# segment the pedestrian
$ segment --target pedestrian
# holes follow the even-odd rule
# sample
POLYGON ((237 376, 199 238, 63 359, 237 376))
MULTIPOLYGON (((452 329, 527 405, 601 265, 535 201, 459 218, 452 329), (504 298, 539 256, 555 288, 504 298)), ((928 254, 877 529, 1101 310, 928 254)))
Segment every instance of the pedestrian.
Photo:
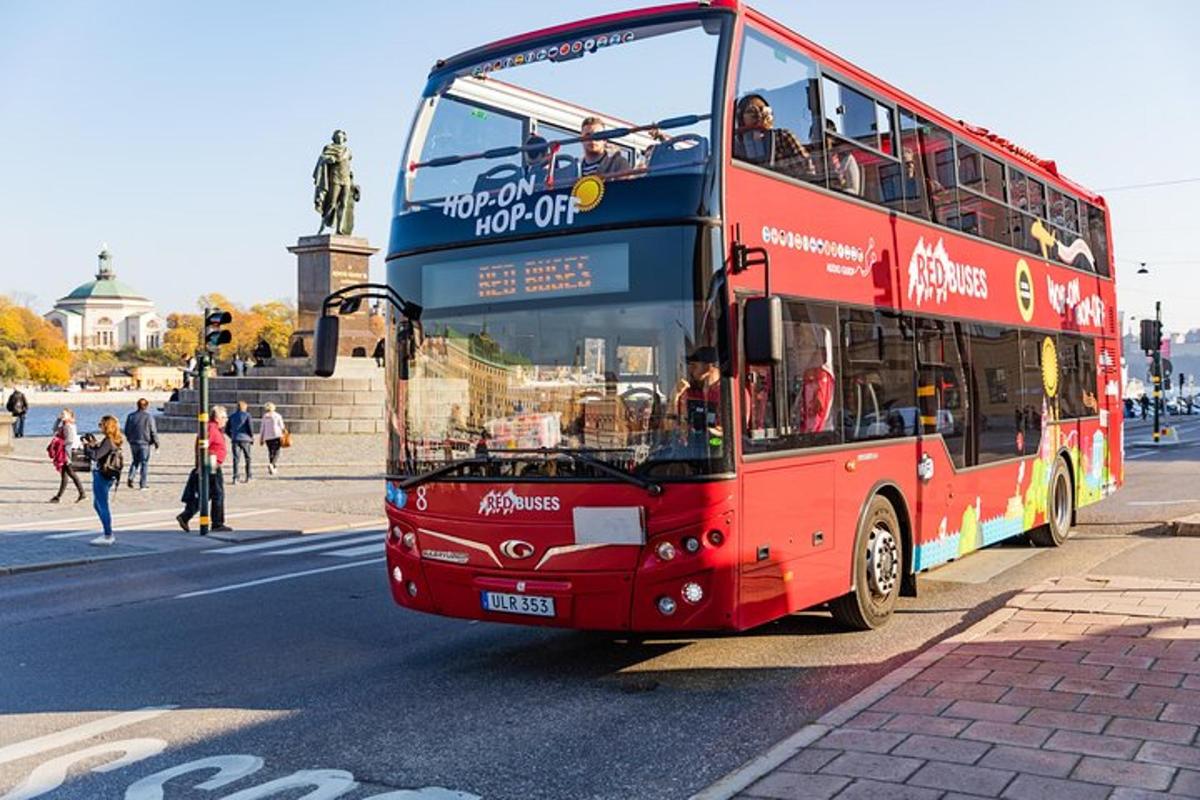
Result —
POLYGON ((236 376, 244 376, 246 373, 246 363, 238 353, 234 358, 233 363, 233 374, 236 376))
POLYGON ((256 367, 267 366, 273 357, 273 353, 270 343, 264 339, 260 339, 252 352, 256 367))
POLYGON ((268 401, 264 406, 264 412, 260 426, 260 444, 265 444, 268 450, 268 470, 271 475, 277 474, 277 461, 283 438, 287 432, 283 418, 275 409, 275 405, 268 401))
POLYGON ((127 416, 124 426, 124 434, 129 443, 131 452, 131 463, 127 479, 127 486, 133 489, 135 472, 140 470, 139 489, 146 490, 148 481, 148 466, 151 448, 158 449, 159 443, 154 416, 148 410, 148 401, 141 397, 136 404, 136 410, 127 416))
MULTIPOLYGON (((211 526, 211 532, 227 532, 233 530, 224 524, 224 489, 222 467, 227 455, 225 441, 222 431, 227 421, 226 409, 222 406, 213 406, 207 426, 208 454, 212 461, 208 482, 211 526)), ((189 524, 192 517, 199 511, 203 514, 199 501, 199 487, 200 473, 198 468, 193 468, 188 478, 181 500, 185 505, 184 509, 176 518, 180 526, 185 532, 190 531, 189 524)))
POLYGON ((225 427, 225 432, 231 442, 233 462, 232 483, 236 484, 238 479, 240 462, 243 458, 245 462, 245 474, 244 481, 249 482, 251 478, 251 450, 253 442, 252 418, 247 409, 248 405, 245 401, 239 400, 237 404, 238 410, 231 415, 225 427))
POLYGON ((76 502, 84 500, 86 495, 72 462, 72 456, 82 450, 82 443, 77 430, 74 414, 70 408, 63 408, 56 421, 54 432, 47 450, 53 464, 60 474, 60 484, 57 494, 48 501, 54 503, 59 503, 69 480, 74 483, 78 494, 76 502))
POLYGON ((385 351, 385 342, 383 338, 380 338, 375 345, 372 356, 376 363, 377 367, 382 368, 384 365, 385 351))
POLYGON ((1142 394, 1139 399, 1139 403, 1141 410, 1141 418, 1146 420, 1150 402, 1148 397, 1146 394, 1142 394))
POLYGON ((191 388, 192 381, 196 377, 197 361, 195 356, 190 356, 186 362, 183 377, 183 388, 187 389, 191 388))
POLYGON ((25 420, 28 409, 28 402, 26 397, 18 388, 14 388, 6 403, 6 408, 14 418, 13 431, 14 438, 20 438, 24 437, 25 420))
POLYGON ((112 520, 110 508, 110 497, 123 472, 123 460, 121 448, 123 443, 123 438, 116 418, 110 415, 104 415, 99 422, 99 427, 104 439, 97 441, 95 435, 90 433, 83 437, 84 450, 92 464, 93 488, 93 506, 97 513, 103 529, 102 535, 92 540, 89 544, 99 546, 112 546, 115 542, 112 527, 112 520))

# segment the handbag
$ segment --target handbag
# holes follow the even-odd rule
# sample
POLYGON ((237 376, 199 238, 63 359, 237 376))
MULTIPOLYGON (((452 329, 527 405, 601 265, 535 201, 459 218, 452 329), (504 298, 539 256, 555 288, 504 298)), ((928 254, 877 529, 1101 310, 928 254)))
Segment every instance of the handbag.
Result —
POLYGON ((92 465, 91 461, 83 450, 71 450, 69 453, 69 463, 72 469, 77 473, 86 472, 90 472, 92 465))
POLYGON ((285 429, 282 433, 280 439, 280 446, 283 448, 288 448, 292 446, 292 441, 290 431, 285 429))

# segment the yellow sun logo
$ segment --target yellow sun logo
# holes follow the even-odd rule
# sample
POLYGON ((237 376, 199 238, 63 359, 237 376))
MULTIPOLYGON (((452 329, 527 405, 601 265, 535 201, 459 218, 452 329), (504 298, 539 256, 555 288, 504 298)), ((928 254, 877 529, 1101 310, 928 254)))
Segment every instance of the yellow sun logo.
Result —
POLYGON ((1059 369, 1057 353, 1054 339, 1050 337, 1045 337, 1041 346, 1042 362, 1042 376, 1045 391, 1048 397, 1053 398, 1057 394, 1059 375, 1059 369))
POLYGON ((578 212, 587 212, 595 208, 603 198, 605 189, 603 179, 596 175, 588 175, 577 180, 571 191, 571 195, 575 198, 578 212))

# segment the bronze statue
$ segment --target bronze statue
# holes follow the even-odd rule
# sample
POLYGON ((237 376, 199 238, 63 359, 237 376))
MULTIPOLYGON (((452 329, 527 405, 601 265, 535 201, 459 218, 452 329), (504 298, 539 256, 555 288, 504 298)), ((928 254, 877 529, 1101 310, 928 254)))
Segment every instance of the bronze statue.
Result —
POLYGON ((313 180, 315 185, 314 206, 323 219, 318 234, 328 227, 336 235, 352 235, 354 224, 354 204, 360 197, 359 187, 353 183, 353 175, 350 165, 352 155, 346 143, 347 135, 343 130, 335 130, 332 136, 332 143, 324 146, 314 169, 313 180))

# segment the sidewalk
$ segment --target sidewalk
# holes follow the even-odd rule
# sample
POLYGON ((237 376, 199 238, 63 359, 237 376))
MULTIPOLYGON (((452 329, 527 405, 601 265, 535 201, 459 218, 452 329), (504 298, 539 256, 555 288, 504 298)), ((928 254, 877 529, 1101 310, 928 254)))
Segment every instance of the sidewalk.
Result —
POLYGON ((986 797, 1016 800, 1121 800, 1200 796, 1200 584, 1119 576, 1084 579, 1062 578, 1036 585, 966 632, 937 645, 702 793, 696 798, 772 798, 778 800, 859 799, 955 800, 986 797))

